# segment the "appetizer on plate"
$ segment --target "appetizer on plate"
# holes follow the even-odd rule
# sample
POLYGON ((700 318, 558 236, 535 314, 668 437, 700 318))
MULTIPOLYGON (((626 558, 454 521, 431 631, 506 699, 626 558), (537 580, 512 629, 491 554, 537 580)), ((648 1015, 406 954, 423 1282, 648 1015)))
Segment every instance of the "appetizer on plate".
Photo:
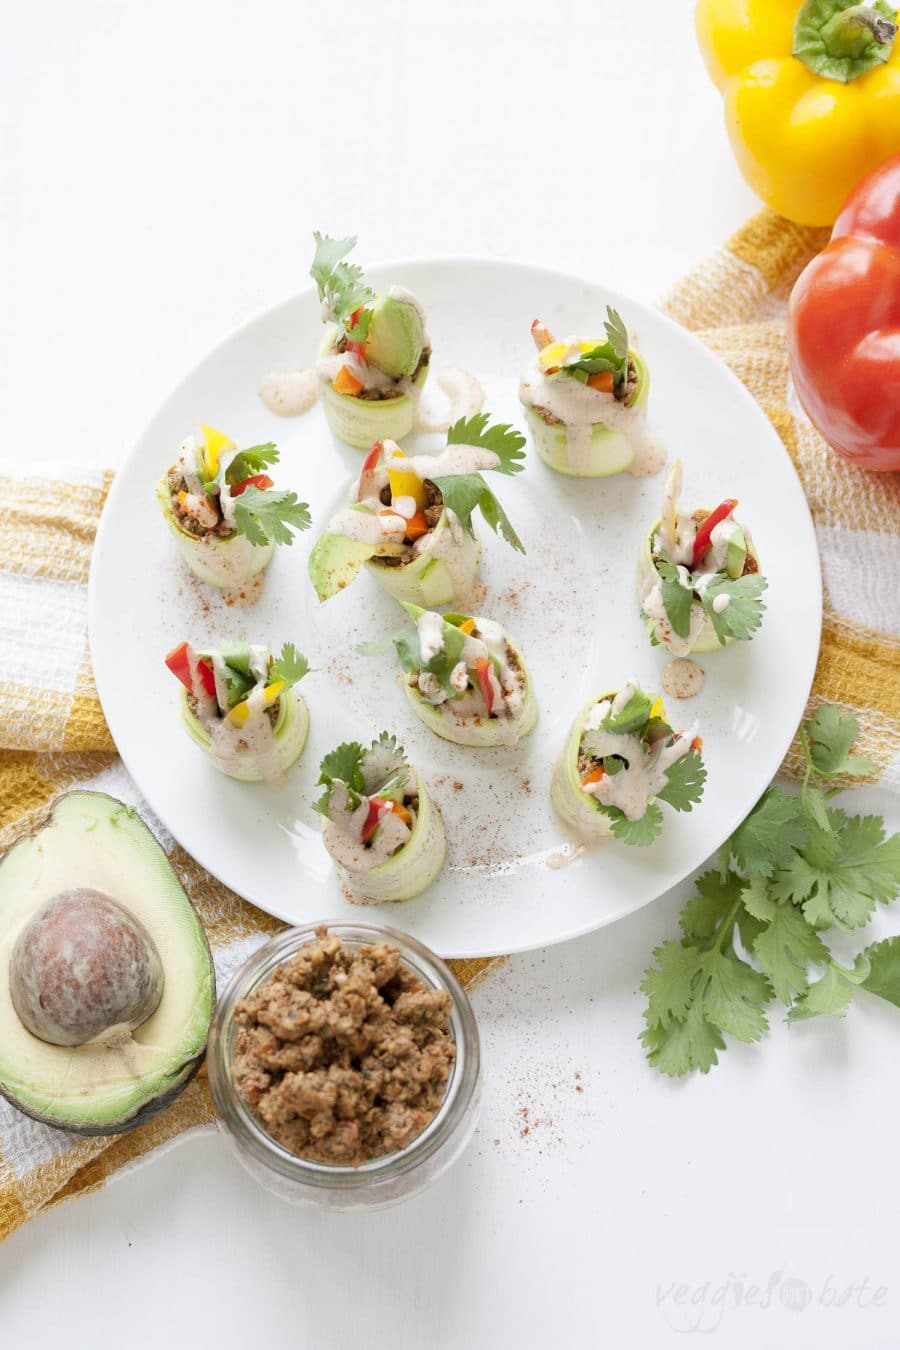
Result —
POLYGON ((351 583, 364 563, 375 580, 396 599, 428 607, 466 598, 478 571, 482 550, 471 519, 477 507, 486 522, 520 553, 525 549, 481 471, 514 474, 522 470, 524 437, 505 423, 489 426, 486 412, 458 421, 448 432, 446 448, 437 455, 406 455, 394 441, 376 442, 366 457, 358 481, 351 486, 350 505, 337 514, 317 542, 309 558, 309 574, 320 600, 326 600, 351 583))
POLYGON ((431 352, 423 308, 417 297, 403 287, 391 286, 385 295, 377 295, 365 284, 361 268, 345 260, 358 241, 353 237, 337 240, 315 232, 316 250, 310 273, 317 285, 326 327, 317 364, 325 414, 333 434, 356 448, 367 449, 375 440, 400 439, 412 430, 419 397, 428 373, 431 352))
POLYGON ((649 370, 640 355, 629 344, 628 332, 619 314, 608 306, 605 339, 569 337, 558 341, 538 319, 530 329, 538 353, 534 364, 521 379, 519 392, 535 447, 546 464, 561 473, 578 477, 600 477, 620 473, 645 456, 649 443, 645 420, 649 388, 649 370))
POLYGON ((707 773, 701 759, 702 742, 694 731, 677 732, 667 723, 662 699, 646 694, 633 682, 591 701, 577 718, 553 774, 551 797, 555 810, 564 823, 590 841, 611 835, 631 845, 647 846, 659 835, 664 818, 658 802, 665 802, 678 811, 689 811, 701 798, 707 773))
POLYGON ((416 715, 438 736, 461 745, 477 747, 512 745, 533 730, 539 714, 530 676, 520 652, 500 624, 483 617, 438 613, 409 604, 403 605, 416 625, 393 638, 398 658, 406 676, 406 694, 416 715))
POLYGON ((309 508, 291 491, 276 489, 266 470, 278 462, 278 450, 272 442, 241 449, 230 438, 208 426, 201 426, 201 437, 190 435, 179 444, 177 460, 157 485, 157 494, 164 516, 191 571, 203 581, 248 600, 253 598, 252 585, 257 582, 273 557, 275 545, 293 543, 292 530, 304 530, 310 526, 309 508))
POLYGON ((376 902, 401 901, 416 897, 434 881, 442 869, 447 849, 443 821, 418 772, 408 764, 403 750, 386 731, 366 750, 358 743, 343 743, 322 760, 319 782, 326 789, 314 806, 325 818, 322 841, 335 862, 351 900, 376 902))
POLYGON ((682 486, 681 462, 676 460, 665 487, 662 516, 643 538, 639 563, 639 592, 642 616, 653 644, 663 646, 676 657, 708 652, 737 640, 749 640, 760 626, 765 606, 760 598, 768 583, 759 570, 759 560, 748 530, 734 518, 737 501, 729 498, 711 511, 705 508, 685 513, 677 508, 682 486))
POLYGON ((209 650, 196 650, 184 641, 167 655, 164 663, 182 684, 181 713, 186 730, 222 773, 242 781, 282 785, 286 771, 298 760, 306 744, 310 720, 305 701, 296 687, 309 670, 307 659, 288 642, 276 660, 267 646, 250 644, 242 639, 233 639, 209 650))

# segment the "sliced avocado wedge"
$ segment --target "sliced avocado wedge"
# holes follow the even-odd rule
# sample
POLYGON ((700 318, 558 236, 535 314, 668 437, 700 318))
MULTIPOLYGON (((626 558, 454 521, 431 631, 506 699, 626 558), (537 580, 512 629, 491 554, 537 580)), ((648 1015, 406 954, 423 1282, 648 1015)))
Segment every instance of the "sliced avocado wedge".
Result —
MULTIPOLYGON (((25 1113, 46 1123, 89 1135, 112 1134, 135 1128, 165 1108, 193 1077, 202 1061, 215 1000, 215 979, 208 942, 198 916, 163 851, 134 808, 101 793, 75 791, 57 800, 46 824, 34 834, 22 837, 0 860, 0 1092, 25 1113), (35 968, 34 949, 47 953, 47 945, 27 942, 48 912, 65 908, 71 896, 83 906, 91 895, 107 899, 115 911, 130 916, 134 923, 114 923, 109 953, 98 944, 90 954, 104 977, 101 987, 112 1011, 102 1030, 97 1032, 96 986, 78 982, 79 970, 62 960, 35 968), (115 933, 146 934, 162 969, 152 975, 156 986, 143 1005, 119 996, 123 964, 115 933), (28 1030, 16 1010, 11 983, 13 960, 18 977, 15 997, 22 1007, 22 988, 51 993, 50 1006, 65 1012, 68 1043, 54 1043, 28 1030), (78 1036, 79 1019, 83 1022, 85 1040, 78 1036), (23 951, 32 968, 22 970, 23 951), (136 1015, 121 1020, 123 1008, 136 1015)), ((61 942, 57 955, 66 956, 61 942)))
POLYGON ((317 541, 309 557, 308 564, 309 575, 320 601, 325 601, 344 589, 354 580, 364 563, 376 556, 400 556, 405 550, 405 545, 386 540, 378 545, 337 532, 326 531, 317 541))
POLYGON ((726 557, 726 570, 730 578, 739 579, 742 575, 747 556, 746 540, 743 532, 738 526, 729 540, 726 557))
POLYGON ((421 316, 416 306, 407 301, 387 295, 378 299, 374 307, 366 344, 366 360, 394 380, 413 373, 418 367, 422 354, 424 339, 424 330, 421 316))

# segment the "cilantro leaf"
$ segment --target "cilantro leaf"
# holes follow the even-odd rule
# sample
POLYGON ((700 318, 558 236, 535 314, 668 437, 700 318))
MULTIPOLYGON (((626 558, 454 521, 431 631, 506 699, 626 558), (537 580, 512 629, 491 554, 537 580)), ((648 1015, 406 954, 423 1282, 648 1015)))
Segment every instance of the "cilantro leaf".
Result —
POLYGON ((765 607, 760 598, 767 585, 766 579, 759 573, 752 573, 735 580, 724 574, 715 574, 714 579, 702 592, 701 601, 721 644, 729 637, 739 640, 749 639, 760 626, 765 607), (721 597, 728 597, 728 606, 717 613, 714 602, 721 597))
POLYGON ((663 559, 656 559, 656 569, 661 579, 661 590, 663 605, 669 622, 674 632, 681 638, 688 638, 690 631, 691 610, 694 598, 692 585, 689 576, 686 585, 683 580, 684 570, 663 559))
POLYGON ((791 1004, 795 996, 805 994, 808 987, 808 964, 823 964, 829 960, 828 949, 800 911, 789 903, 777 903, 768 898, 766 906, 760 906, 759 888, 765 889, 765 882, 754 877, 752 889, 757 892, 754 897, 757 917, 767 916, 767 922, 753 944, 752 950, 762 970, 770 979, 776 995, 786 1004, 791 1004))
POLYGON ((874 816, 850 817, 840 810, 831 808, 828 812, 830 833, 813 826, 809 843, 798 851, 778 875, 775 887, 776 895, 802 905, 807 921, 819 929, 835 925, 848 932, 865 925, 879 900, 885 902, 894 898, 900 886, 900 834, 885 841, 882 819, 874 816))
POLYGON ((599 809, 612 818, 612 832, 615 837, 626 844, 638 847, 647 847, 655 841, 662 829, 663 817, 661 810, 655 802, 650 802, 643 817, 635 821, 630 820, 618 807, 601 804, 599 809))
POLYGON ((351 322, 357 310, 362 309, 375 298, 374 292, 365 284, 361 268, 344 260, 356 245, 357 239, 353 237, 337 240, 315 231, 316 248, 310 274, 317 285, 320 300, 324 301, 344 337, 352 331, 354 341, 365 341, 371 316, 367 311, 357 316, 356 323, 351 322))
POLYGON ((717 1051, 726 1048, 721 1032, 705 1018, 702 1003, 695 999, 683 1020, 672 1019, 666 1026, 647 1026, 640 1037, 650 1064, 663 1073, 672 1077, 683 1076, 695 1069, 705 1074, 718 1062, 717 1051))
POLYGON ((261 473, 264 469, 278 463, 279 453, 274 441, 242 449, 230 462, 226 474, 226 481, 231 485, 239 483, 250 477, 261 473))
POLYGON ((900 937, 896 936, 870 945, 864 952, 870 963, 869 973, 862 982, 862 986, 870 992, 900 1007, 900 937))
POLYGON ((365 795, 377 794, 388 797, 394 791, 404 786, 407 777, 405 752, 394 736, 383 730, 379 736, 364 753, 361 766, 365 795))
POLYGON ((640 988, 647 997, 648 1003, 645 1018, 649 1027, 668 1026, 673 1019, 683 1019, 688 1013, 693 997, 693 987, 700 973, 702 961, 696 949, 675 940, 669 940, 652 953, 656 966, 647 970, 640 988))
POLYGON ((742 882, 735 872, 729 871, 724 877, 715 869, 699 875, 694 882, 697 892, 687 903, 682 912, 680 923, 685 940, 695 940, 699 946, 703 946, 713 939, 721 926, 733 909, 736 901, 740 896, 742 882))
POLYGON ((296 685, 310 671, 309 663, 303 654, 291 643, 284 643, 280 657, 273 664, 270 670, 270 681, 283 680, 287 688, 296 685))
MULTIPOLYGON (((451 624, 443 615, 443 646, 428 662, 422 660, 421 644, 417 628, 403 630, 392 638, 402 669, 408 673, 424 670, 434 675, 448 695, 455 696, 458 692, 451 683, 450 676, 461 658, 466 638, 457 625, 451 624)), ((412 604, 403 604, 411 617, 417 621, 426 611, 412 604)))
POLYGON ((707 1020, 722 1030, 745 1042, 756 1042, 769 1027, 763 1008, 772 998, 772 987, 766 977, 738 958, 714 949, 704 957, 703 974, 709 978, 703 996, 703 1011, 707 1020))
POLYGON ((734 856, 739 866, 749 874, 757 872, 764 876, 771 876, 777 868, 787 866, 792 859, 794 849, 808 840, 809 826, 803 814, 800 798, 786 794, 780 788, 772 787, 766 791, 751 813, 733 835, 731 843, 734 856))
POLYGON ((311 522, 308 505, 299 501, 293 491, 258 488, 250 485, 235 501, 235 527, 255 546, 263 546, 270 542, 290 545, 293 541, 291 529, 306 530, 311 522))
POLYGON ((805 733, 805 743, 812 766, 821 775, 832 778, 838 775, 867 776, 876 772, 877 766, 866 758, 849 756, 849 751, 859 732, 859 725, 856 717, 831 704, 822 704, 816 710, 808 722, 805 733))
POLYGON ((870 972, 869 957, 864 953, 859 953, 852 968, 848 969, 831 959, 821 979, 810 985, 802 998, 798 999, 787 1015, 790 1023, 824 1014, 843 1017, 852 999, 854 988, 864 983, 870 972))
POLYGON ((464 444, 486 449, 498 456, 501 462, 490 471, 513 474, 523 471, 525 437, 509 424, 488 425, 489 413, 481 412, 467 419, 462 417, 448 430, 447 444, 464 444))
POLYGON ((359 742, 343 743, 323 758, 317 783, 325 786, 326 790, 317 801, 313 802, 313 809, 326 816, 331 797, 331 790, 336 782, 342 782, 347 787, 349 798, 348 805, 352 810, 361 803, 364 781, 362 770, 362 762, 365 751, 359 742))
POLYGON ((616 734, 630 734, 642 730, 648 723, 653 702, 651 697, 638 688, 634 688, 628 700, 619 711, 614 713, 611 707, 601 723, 602 730, 616 734))
POLYGON ((444 476, 432 480, 441 493, 444 506, 453 512, 470 535, 476 538, 472 518, 473 511, 479 507, 486 523, 518 552, 525 553, 525 548, 503 509, 480 473, 444 476))
POLYGON ((689 812, 702 797, 707 775, 705 767, 698 752, 691 750, 677 759, 666 771, 666 784, 655 793, 658 799, 664 801, 678 811, 689 812))

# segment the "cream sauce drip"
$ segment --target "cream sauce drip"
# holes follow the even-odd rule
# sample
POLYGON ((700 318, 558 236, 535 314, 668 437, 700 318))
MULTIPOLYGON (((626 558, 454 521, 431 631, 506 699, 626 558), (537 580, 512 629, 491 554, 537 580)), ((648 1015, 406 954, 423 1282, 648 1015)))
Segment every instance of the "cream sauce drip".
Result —
POLYGON ((273 371, 264 376, 259 391, 260 398, 269 410, 281 416, 298 416, 309 410, 318 399, 320 382, 318 373, 315 367, 303 370, 293 371, 273 371))
POLYGON ((591 708, 585 721, 582 743, 585 752, 598 759, 615 754, 627 762, 618 773, 605 775, 582 790, 605 805, 618 807, 630 821, 639 820, 643 817, 651 800, 665 784, 668 767, 690 750, 694 730, 681 734, 669 745, 662 741, 646 747, 637 733, 623 734, 605 730, 601 725, 607 714, 620 712, 635 691, 635 684, 626 684, 613 700, 601 700, 591 708))
POLYGON ((685 658, 675 658, 663 668, 661 679, 662 689, 671 696, 682 700, 694 697, 702 690, 705 679, 705 672, 696 662, 685 658))
POLYGON ((436 383, 449 401, 449 407, 442 413, 426 409, 419 405, 414 430, 421 432, 445 432, 461 418, 469 418, 482 409, 485 397, 483 388, 474 376, 461 368, 447 367, 436 376, 436 383))

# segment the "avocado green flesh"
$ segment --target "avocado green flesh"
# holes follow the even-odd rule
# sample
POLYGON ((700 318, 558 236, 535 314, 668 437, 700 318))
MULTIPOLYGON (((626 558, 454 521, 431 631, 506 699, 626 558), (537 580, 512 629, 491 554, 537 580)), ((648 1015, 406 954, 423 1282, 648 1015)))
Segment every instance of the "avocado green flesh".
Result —
POLYGON ((44 829, 17 842, 0 862, 0 1092, 24 1112, 46 1122, 87 1134, 107 1134, 133 1128, 161 1110, 187 1083, 201 1063, 215 1000, 215 979, 207 940, 199 919, 160 845, 133 809, 104 794, 75 791, 58 800, 44 829), (120 903, 146 927, 159 951, 166 981, 156 1012, 126 1040, 111 1046, 98 1043, 75 1047, 52 1046, 29 1033, 18 1019, 10 997, 8 973, 11 950, 19 933, 38 908, 54 895, 78 887, 95 889, 120 903))
MULTIPOLYGON (((317 541, 308 559, 308 572, 319 599, 323 601, 332 597, 354 580, 363 564, 375 555, 377 549, 374 544, 339 533, 326 531, 317 541)), ((386 540, 378 547, 382 556, 392 553, 402 554, 407 546, 386 540)))
POLYGON ((730 578, 737 579, 741 577, 747 556, 746 540, 742 530, 737 528, 729 540, 726 557, 726 570, 730 578))
POLYGON ((375 304, 367 338, 365 353, 367 362, 374 366, 393 379, 399 379, 416 371, 422 354, 424 338, 424 330, 420 314, 414 305, 389 295, 379 299, 375 304))

